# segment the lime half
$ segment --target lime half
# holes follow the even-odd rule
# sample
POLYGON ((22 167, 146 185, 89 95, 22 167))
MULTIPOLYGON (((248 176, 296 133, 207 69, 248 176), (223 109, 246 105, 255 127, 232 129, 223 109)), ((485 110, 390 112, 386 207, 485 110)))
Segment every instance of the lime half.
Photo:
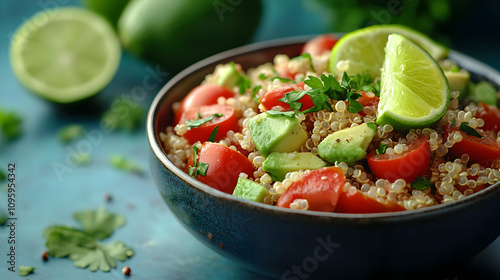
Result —
POLYGON ((406 131, 413 128, 422 128, 431 126, 441 119, 447 110, 450 99, 450 92, 448 82, 441 68, 431 55, 410 39, 398 34, 393 34, 389 36, 385 52, 386 52, 381 77, 380 101, 378 106, 377 119, 377 125, 389 124, 399 131, 406 131))
POLYGON ((16 31, 11 41, 10 52, 11 65, 18 80, 26 87, 43 98, 60 103, 69 103, 84 99, 102 90, 111 80, 115 74, 120 61, 121 51, 119 41, 110 24, 100 16, 90 11, 74 8, 62 8, 52 10, 42 11, 31 18, 16 31))
POLYGON ((348 33, 338 41, 332 50, 330 61, 329 70, 338 77, 342 77, 343 72, 347 72, 350 76, 367 72, 373 78, 379 77, 385 53, 384 49, 386 45, 388 36, 395 33, 403 35, 415 41, 434 57, 437 60, 445 58, 448 54, 448 50, 425 35, 417 31, 407 27, 399 25, 375 25, 348 33))

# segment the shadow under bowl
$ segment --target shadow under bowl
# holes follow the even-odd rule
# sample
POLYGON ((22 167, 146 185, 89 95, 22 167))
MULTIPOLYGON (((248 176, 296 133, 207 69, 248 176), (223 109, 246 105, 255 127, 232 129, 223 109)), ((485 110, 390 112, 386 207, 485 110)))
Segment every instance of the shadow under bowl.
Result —
MULTIPOLYGON (((200 84, 206 75, 213 72, 216 65, 233 61, 242 65, 245 70, 273 60, 276 54, 285 54, 291 57, 299 55, 302 46, 311 36, 303 36, 258 43, 238 48, 210 57, 182 71, 168 82, 160 91, 153 102, 148 115, 147 126, 148 139, 152 151, 150 159, 151 169, 159 191, 165 202, 181 223, 193 235, 205 245, 221 255, 254 271, 271 276, 286 279, 332 278, 354 278, 366 276, 403 275, 416 271, 426 271, 468 259, 485 248, 500 235, 500 183, 458 201, 417 210, 393 213, 365 214, 346 214, 291 210, 249 201, 223 193, 195 180, 174 165, 165 155, 159 135, 173 120, 172 104, 182 99, 191 89, 200 84)), ((473 59, 455 51, 451 51, 449 57, 471 73, 473 81, 487 80, 498 88, 500 84, 500 73, 473 59)))

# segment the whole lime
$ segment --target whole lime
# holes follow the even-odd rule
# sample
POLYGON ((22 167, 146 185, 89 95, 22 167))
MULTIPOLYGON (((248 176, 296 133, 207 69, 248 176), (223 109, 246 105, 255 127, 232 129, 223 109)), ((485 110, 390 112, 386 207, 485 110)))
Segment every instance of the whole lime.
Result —
POLYGON ((214 54, 249 42, 257 28, 261 17, 262 7, 260 0, 218 0, 210 1, 188 0, 136 0, 129 3, 123 12, 118 23, 119 36, 125 49, 138 56, 171 71, 179 71, 195 62, 214 54))
POLYGON ((129 1, 130 0, 83 0, 84 5, 90 10, 94 12, 99 14, 105 18, 112 24, 116 29, 118 20, 123 10, 129 1))

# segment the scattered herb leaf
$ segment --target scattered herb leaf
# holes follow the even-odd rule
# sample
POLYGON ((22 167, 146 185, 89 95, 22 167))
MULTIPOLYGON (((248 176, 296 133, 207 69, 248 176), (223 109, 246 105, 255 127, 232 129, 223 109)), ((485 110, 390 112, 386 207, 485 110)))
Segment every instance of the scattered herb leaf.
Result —
POLYGON ((203 162, 199 162, 197 168, 197 173, 202 176, 206 176, 207 171, 209 166, 209 164, 203 162))
POLYGON ((260 81, 261 80, 265 80, 268 79, 268 76, 265 74, 264 73, 260 73, 258 77, 260 81))
POLYGON ((18 271, 19 275, 22 276, 26 276, 30 274, 34 271, 35 268, 31 266, 19 266, 18 271))
POLYGON ((90 210, 86 210, 81 212, 77 212, 73 214, 74 219, 78 221, 83 227, 85 232, 95 238, 99 239, 103 239, 108 237, 112 234, 115 229, 124 225, 125 223, 125 219, 122 215, 110 213, 111 212, 106 211, 104 207, 100 207, 98 210, 94 211, 90 210))
POLYGON ((16 113, 11 111, 11 112, 5 111, 7 110, 0 109, 0 132, 6 140, 12 140, 18 137, 22 134, 22 126, 21 128, 22 121, 21 117, 16 113))
POLYGON ((260 85, 257 86, 252 89, 252 97, 257 104, 260 104, 261 103, 258 97, 257 98, 257 94, 262 88, 262 86, 260 85))
POLYGON ((411 184, 412 188, 423 191, 424 190, 430 187, 431 185, 430 179, 422 178, 424 177, 420 176, 418 178, 414 180, 411 184))
POLYGON ((141 174, 143 173, 143 169, 137 164, 127 159, 121 155, 115 155, 113 156, 112 156, 110 161, 111 165, 119 169, 130 172, 134 173, 141 174))
POLYGON ((451 127, 455 127, 456 123, 456 118, 453 118, 451 122, 451 127))
POLYGON ((213 114, 205 118, 201 118, 201 115, 199 114, 197 119, 195 120, 186 120, 185 124, 186 124, 188 128, 193 128, 201 126, 203 124, 207 123, 211 121, 216 117, 222 117, 223 115, 219 113, 215 113, 217 114, 213 114))
POLYGON ((277 80, 278 80, 285 83, 288 82, 296 83, 295 82, 295 81, 291 79, 278 77, 274 77, 270 79, 270 81, 277 80))
POLYGON ((376 149, 376 153, 379 158, 381 154, 385 154, 386 149, 388 145, 386 144, 384 144, 380 143, 378 148, 376 149))
POLYGON ((274 116, 279 115, 287 117, 292 118, 294 117, 296 113, 293 111, 283 111, 273 110, 270 110, 266 111, 266 115, 267 114, 271 116, 274 116))
POLYGON ((461 130, 467 134, 473 136, 480 137, 478 138, 482 138, 484 137, 480 134, 473 128, 468 125, 468 122, 462 122, 460 125, 460 130, 461 130))
POLYGON ((143 109, 138 103, 134 101, 128 96, 123 95, 114 100, 111 105, 109 109, 102 115, 101 121, 107 129, 113 130, 124 129, 130 131, 135 129, 139 127, 141 123, 143 115, 143 109))
POLYGON ((194 158, 193 162, 193 166, 190 166, 188 172, 188 173, 191 177, 195 178, 197 174, 197 161, 199 149, 198 146, 194 145, 193 146, 194 158))
POLYGON ((43 236, 46 240, 46 244, 49 255, 56 257, 68 257, 73 260, 76 267, 86 268, 87 267, 92 271, 99 269, 106 271, 116 267, 116 260, 124 261, 129 257, 133 255, 133 250, 127 247, 123 242, 115 241, 108 244, 102 244, 97 240, 110 236, 115 229, 124 223, 124 218, 120 215, 109 213, 103 207, 96 211, 84 211, 79 213, 75 213, 74 217, 83 225, 84 229, 80 229, 64 226, 49 226, 43 231, 43 236))
POLYGON ((216 138, 218 132, 219 126, 217 125, 212 131, 207 141, 212 142, 214 142, 216 138))
POLYGON ((58 134, 60 139, 62 143, 67 143, 78 138, 83 135, 85 130, 83 126, 81 125, 76 124, 72 124, 64 127, 60 129, 58 134))
POLYGON ((272 67, 272 71, 275 77, 279 77, 279 73, 277 71, 274 67, 272 67))

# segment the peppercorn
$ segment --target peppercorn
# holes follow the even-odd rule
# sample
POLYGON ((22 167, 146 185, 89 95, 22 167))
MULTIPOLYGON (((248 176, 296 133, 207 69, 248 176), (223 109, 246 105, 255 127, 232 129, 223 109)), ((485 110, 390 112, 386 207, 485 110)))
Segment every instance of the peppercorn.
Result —
POLYGON ((122 268, 122 271, 124 275, 128 276, 131 274, 131 270, 130 267, 126 266, 122 268))

